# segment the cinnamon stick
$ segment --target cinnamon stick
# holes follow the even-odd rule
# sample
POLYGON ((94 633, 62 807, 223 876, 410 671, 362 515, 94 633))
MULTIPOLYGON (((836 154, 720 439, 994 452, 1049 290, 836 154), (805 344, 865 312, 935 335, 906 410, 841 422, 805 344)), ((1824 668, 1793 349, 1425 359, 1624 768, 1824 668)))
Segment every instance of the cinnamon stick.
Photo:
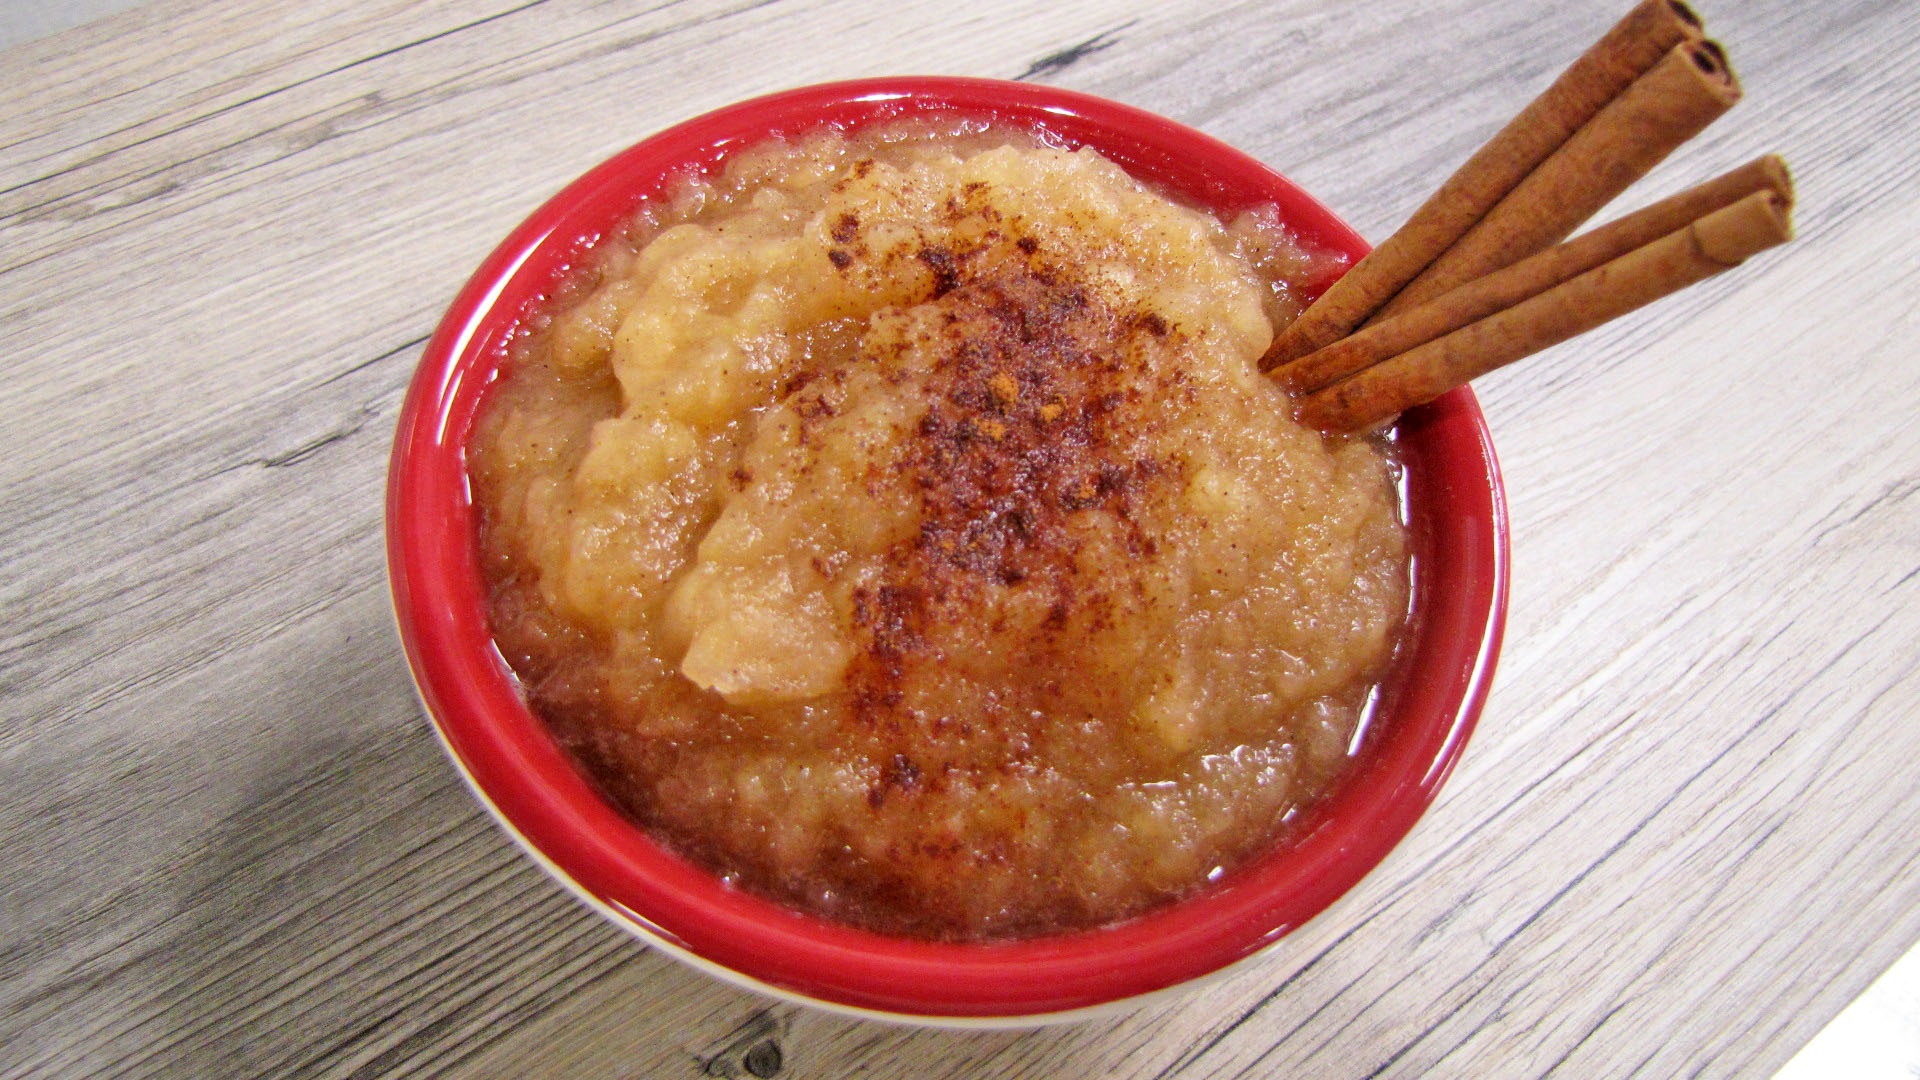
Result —
POLYGON ((1277 337, 1262 365, 1263 369, 1303 356, 1346 335, 1401 290, 1585 124, 1678 45, 1701 36, 1700 20, 1683 4, 1672 0, 1643 0, 1593 46, 1564 71, 1553 84, 1482 147, 1420 207, 1404 226, 1358 263, 1277 337))
POLYGON ((1272 370, 1269 375, 1293 394, 1309 393, 1508 308, 1656 240, 1759 191, 1773 191, 1790 205, 1793 195, 1791 178, 1779 157, 1769 155, 1591 231, 1575 239, 1448 292, 1430 302, 1375 323, 1309 355, 1272 370))
POLYGON ((1598 113, 1374 315, 1374 320, 1391 316, 1559 242, 1678 147, 1728 110, 1740 97, 1740 86, 1715 42, 1684 41, 1598 113))
POLYGON ((1303 421, 1331 432, 1369 429, 1478 376, 1578 334, 1742 262, 1749 256, 1790 239, 1790 202, 1771 188, 1757 191, 1686 226, 1561 283, 1515 305, 1383 361, 1301 399, 1297 408, 1303 421))

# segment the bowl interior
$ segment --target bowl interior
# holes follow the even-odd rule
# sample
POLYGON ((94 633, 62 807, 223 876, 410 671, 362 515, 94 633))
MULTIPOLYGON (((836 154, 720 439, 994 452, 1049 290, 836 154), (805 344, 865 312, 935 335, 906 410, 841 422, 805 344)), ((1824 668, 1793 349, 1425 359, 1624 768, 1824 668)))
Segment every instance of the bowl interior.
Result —
POLYGON ((456 760, 497 815, 553 872, 643 933, 761 985, 834 1005, 924 1017, 1031 1016, 1099 1005, 1179 984, 1245 958, 1322 910, 1384 857, 1431 801, 1469 734, 1491 674, 1504 616, 1506 573, 1505 508, 1491 443, 1473 396, 1463 389, 1404 417, 1399 427, 1414 552, 1414 623, 1410 640, 1381 694, 1354 770, 1334 796, 1313 811, 1297 840, 1194 897, 1128 923, 1092 931, 1009 943, 955 945, 895 939, 834 925, 739 892, 662 848, 605 802, 530 711, 489 635, 462 450, 486 388, 498 375, 511 335, 602 237, 687 170, 711 170, 744 145, 826 124, 857 127, 932 109, 1038 128, 1069 145, 1090 145, 1159 188, 1225 214, 1269 203, 1303 241, 1357 258, 1367 249, 1359 236, 1287 180, 1229 146, 1162 118, 1108 101, 1045 87, 971 79, 897 78, 815 86, 731 106, 657 134, 597 167, 547 202, 495 250, 461 292, 429 344, 401 412, 387 494, 389 566, 401 634, 421 696, 456 760))

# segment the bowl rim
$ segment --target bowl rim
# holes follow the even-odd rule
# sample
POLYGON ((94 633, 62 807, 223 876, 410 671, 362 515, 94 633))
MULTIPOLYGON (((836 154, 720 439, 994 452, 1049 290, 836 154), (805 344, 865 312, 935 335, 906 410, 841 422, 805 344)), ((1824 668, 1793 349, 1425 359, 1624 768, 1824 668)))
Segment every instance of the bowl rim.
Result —
POLYGON ((1129 171, 1221 211, 1270 202, 1303 240, 1359 258, 1367 246, 1347 225, 1277 172, 1210 136, 1119 102, 1051 87, 973 78, 921 76, 865 79, 808 86, 736 103, 677 124, 611 157, 544 202, 493 251, 460 291, 428 343, 402 406, 389 470, 386 516, 388 569, 398 632, 422 703, 451 758, 490 812, 545 869, 615 922, 708 971, 795 1000, 901 1019, 957 1022, 1075 1016, 1189 983, 1250 958, 1323 910, 1383 859, 1431 803, 1465 746, 1487 693, 1504 628, 1509 556, 1504 492, 1489 432, 1471 392, 1462 388, 1402 418, 1412 514, 1436 499, 1462 512, 1416 529, 1414 571, 1416 603, 1415 642, 1406 672, 1433 647, 1445 660, 1393 689, 1425 722, 1361 750, 1362 760, 1299 837, 1192 897, 1111 927, 1012 942, 951 944, 888 937, 827 922, 737 890, 659 845, 605 801, 528 708, 487 627, 463 452, 475 411, 497 374, 512 333, 604 234, 689 167, 706 172, 746 145, 825 124, 860 126, 911 113, 946 110, 1036 126, 1071 144, 1092 144, 1129 171))

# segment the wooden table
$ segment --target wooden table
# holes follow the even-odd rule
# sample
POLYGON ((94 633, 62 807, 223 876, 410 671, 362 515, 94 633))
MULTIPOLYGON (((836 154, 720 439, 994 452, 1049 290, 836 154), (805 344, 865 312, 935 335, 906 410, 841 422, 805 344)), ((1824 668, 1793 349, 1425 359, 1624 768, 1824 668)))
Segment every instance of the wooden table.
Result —
POLYGON ((7 1076, 676 1076, 711 1075, 1511 1077, 1766 1076, 1920 935, 1920 677, 1919 199, 1920 7, 1894 0, 1702 2, 1748 84, 1748 101, 1628 196, 1636 204, 1773 149, 1797 166, 1803 194, 1798 244, 1482 383, 1510 489, 1515 571, 1508 646, 1478 735, 1439 802, 1392 858, 1333 910, 1229 982, 1122 1018, 1019 1034, 924 1033, 766 1003, 651 953, 576 904, 514 849, 466 793, 417 710, 388 623, 380 528, 383 472, 400 393, 443 306, 490 246, 564 180, 652 130, 727 101, 808 81, 905 70, 1038 79, 1125 100, 1203 128, 1279 166, 1376 239, 1613 18, 1615 8, 1456 1, 1167 5, 1131 0, 1070 3, 673 3, 168 0, 0 56, 0 980, 0 1072, 7 1076))

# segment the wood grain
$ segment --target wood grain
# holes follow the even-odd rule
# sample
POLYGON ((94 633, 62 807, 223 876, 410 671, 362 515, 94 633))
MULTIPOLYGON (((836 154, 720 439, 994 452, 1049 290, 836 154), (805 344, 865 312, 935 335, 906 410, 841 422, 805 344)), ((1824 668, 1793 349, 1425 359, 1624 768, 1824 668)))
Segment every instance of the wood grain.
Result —
POLYGON ((1482 382, 1511 493, 1515 570, 1508 648, 1480 732, 1436 807, 1380 871, 1272 955, 1213 988, 1118 1019, 1019 1034, 926 1033, 767 1004, 638 947, 552 886, 488 823, 442 758, 414 704, 386 620, 379 513, 385 454, 402 388, 441 309, 482 254, 551 191, 616 148, 710 106, 791 84, 899 70, 1025 76, 1119 98, 1209 130, 1277 166, 1379 237, 1618 13, 1446 0, 1381 0, 1362 14, 1304 0, 1264 4, 684 2, 166 2, 0 55, 0 793, 0 1076, 514 1076, 1747 1077, 1767 1075, 1920 935, 1920 728, 1920 434, 1912 343, 1920 332, 1920 141, 1920 10, 1896 0, 1705 5, 1748 87, 1748 101, 1622 201, 1637 205, 1772 149, 1797 168, 1802 239, 1791 248, 1482 382))

